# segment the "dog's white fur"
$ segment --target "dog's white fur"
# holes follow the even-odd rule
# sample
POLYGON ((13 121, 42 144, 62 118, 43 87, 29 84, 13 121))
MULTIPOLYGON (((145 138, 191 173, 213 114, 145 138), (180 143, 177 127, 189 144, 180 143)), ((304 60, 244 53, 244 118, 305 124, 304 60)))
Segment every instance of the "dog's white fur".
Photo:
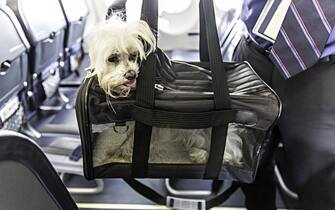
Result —
POLYGON ((130 81, 126 78, 129 76, 137 78, 139 71, 140 64, 151 52, 155 51, 156 45, 156 40, 147 23, 141 20, 127 23, 117 18, 112 17, 98 25, 94 31, 92 42, 89 48, 89 55, 91 62, 90 69, 94 69, 90 76, 97 75, 98 81, 101 88, 105 90, 107 94, 115 98, 122 97, 127 97, 136 84, 136 79, 130 81), (117 62, 110 62, 115 60, 117 62))
MULTIPOLYGON (((96 75, 100 86, 108 95, 114 98, 124 97, 128 97, 131 90, 134 90, 136 85, 136 79, 138 75, 141 62, 146 59, 151 52, 155 51, 156 45, 156 40, 147 23, 143 21, 138 21, 127 23, 121 20, 112 18, 103 22, 96 27, 91 45, 89 48, 89 55, 92 65, 88 68, 92 70, 88 77, 96 75)), ((158 130, 154 132, 152 139, 160 140, 162 136, 169 135, 167 132, 175 132, 182 143, 188 151, 191 160, 198 163, 204 163, 207 158, 207 152, 205 148, 208 143, 208 136, 202 135, 200 131, 178 131, 175 129, 163 129, 155 128, 158 130)), ((107 155, 111 157, 116 155, 126 159, 130 157, 132 149, 132 138, 126 138, 119 148, 109 148, 115 151, 107 155)), ((131 134, 127 135, 133 135, 134 130, 131 128, 131 134)), ((116 138, 112 141, 118 141, 116 138)))

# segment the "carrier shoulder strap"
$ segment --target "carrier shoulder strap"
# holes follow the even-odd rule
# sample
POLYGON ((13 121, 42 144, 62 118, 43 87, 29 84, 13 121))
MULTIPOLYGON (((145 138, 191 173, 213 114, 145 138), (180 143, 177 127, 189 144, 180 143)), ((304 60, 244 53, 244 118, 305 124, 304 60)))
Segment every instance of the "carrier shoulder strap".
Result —
POLYGON ((199 40, 200 48, 200 57, 201 61, 210 62, 210 69, 212 73, 213 84, 213 88, 215 104, 216 109, 231 109, 231 101, 229 95, 226 76, 226 70, 222 60, 218 35, 215 17, 215 12, 214 7, 213 0, 200 0, 199 7, 200 31, 200 42, 199 40))
MULTIPOLYGON (((135 123, 134 142, 132 160, 132 177, 146 177, 147 175, 149 154, 152 129, 152 126, 146 124, 137 120, 135 123)), ((154 101, 155 91, 154 87, 155 83, 155 72, 157 64, 155 54, 151 53, 143 63, 140 70, 140 75, 138 78, 136 86, 136 99, 135 106, 137 106, 149 109, 153 109, 154 105, 154 101), (146 68, 144 71, 143 66, 149 66, 152 68, 146 68)), ((158 0, 143 0, 141 12, 141 19, 146 21, 152 30, 157 41, 157 38, 158 12, 152 12, 154 11, 158 11, 158 0)))
MULTIPOLYGON (((215 107, 216 110, 231 110, 231 103, 227 83, 226 70, 224 65, 223 65, 221 53, 219 45, 219 41, 216 24, 213 0, 200 0, 199 7, 200 31, 200 58, 205 61, 209 62, 212 73, 213 87, 215 107)), ((208 160, 206 166, 205 172, 203 176, 206 179, 216 179, 219 175, 222 165, 226 142, 229 121, 225 124, 212 127, 212 131, 210 149, 208 160)))

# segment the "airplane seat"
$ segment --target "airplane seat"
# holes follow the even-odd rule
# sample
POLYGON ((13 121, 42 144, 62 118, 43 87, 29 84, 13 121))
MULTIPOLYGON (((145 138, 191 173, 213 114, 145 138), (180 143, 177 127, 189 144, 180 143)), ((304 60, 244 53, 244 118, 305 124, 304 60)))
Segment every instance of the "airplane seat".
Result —
POLYGON ((21 101, 22 96, 27 92, 28 78, 28 53, 30 46, 18 21, 8 7, 1 5, 0 8, 0 24, 6 33, 0 33, 0 110, 0 128, 4 128, 19 131, 24 121, 24 116, 23 105, 21 101))
MULTIPOLYGON (((49 91, 50 98, 56 98, 51 92, 59 91, 58 83, 59 79, 59 67, 58 60, 63 52, 64 31, 66 23, 61 9, 58 0, 36 0, 30 1, 12 0, 8 0, 6 5, 1 6, 3 27, 7 33, 1 33, 2 56, 0 57, 1 61, 2 80, 3 87, 0 92, 0 95, 8 95, 2 100, 7 101, 17 95, 13 93, 22 86, 27 90, 22 93, 18 103, 16 99, 10 104, 6 115, 11 115, 8 112, 13 111, 17 103, 23 106, 25 119, 25 128, 21 131, 36 139, 41 137, 41 134, 36 131, 30 124, 33 119, 40 115, 39 110, 53 110, 54 107, 58 111, 63 110, 64 105, 49 107, 41 105, 36 106, 49 91), (58 7, 60 13, 51 12, 52 18, 47 18, 49 16, 45 10, 50 5, 53 7, 48 8, 58 10, 53 6, 58 7), (21 52, 27 48, 26 46, 30 46, 28 56, 24 54, 18 59, 13 62, 13 58, 16 58, 21 52), (15 39, 19 43, 14 45, 15 39), (46 35, 53 34, 52 37, 46 35), (17 70, 8 71, 16 68, 17 70)), ((42 118, 38 119, 43 124, 47 124, 43 118, 47 116, 42 114, 42 118)), ((67 132, 63 131, 65 136, 67 132)), ((65 104, 66 98, 63 100, 65 104)))
POLYGON ((60 68, 59 63, 60 59, 63 55, 63 51, 65 32, 66 22, 61 8, 59 4, 58 0, 34 0, 30 1, 18 0, 7 0, 7 6, 9 6, 15 14, 20 23, 31 46, 31 49, 29 53, 29 75, 28 85, 29 91, 27 97, 27 110, 32 116, 34 112, 38 110, 55 111, 63 109, 68 100, 65 96, 60 93, 58 87, 60 80, 60 68))
MULTIPOLYGON (((17 18, 11 9, 4 4, 0 8, 0 23, 3 29, 7 33, 0 33, 0 60, 1 64, 0 73, 0 128, 8 129, 18 131, 31 137, 37 142, 41 144, 43 150, 49 159, 56 167, 59 159, 61 159, 62 169, 58 172, 63 173, 74 173, 78 175, 82 175, 82 162, 78 153, 78 147, 80 150, 80 140, 76 133, 70 132, 69 129, 64 129, 68 120, 72 117, 75 122, 75 114, 69 115, 67 111, 65 114, 68 118, 60 118, 64 120, 58 123, 63 127, 60 129, 56 129, 58 133, 52 136, 45 135, 37 130, 32 121, 36 118, 40 126, 44 126, 48 125, 47 120, 45 115, 40 115, 43 117, 37 117, 41 114, 36 111, 33 113, 26 110, 30 107, 26 103, 25 98, 35 89, 30 89, 29 84, 32 72, 29 69, 29 56, 32 51, 37 50, 33 53, 45 53, 36 49, 37 46, 31 46, 17 18)), ((93 192, 99 192, 102 188, 102 184, 98 182, 98 191, 94 188, 93 192)), ((41 56, 43 58, 49 54, 41 56)))
POLYGON ((0 197, 1 209, 12 210, 21 209, 30 210, 41 209, 58 210, 62 209, 71 210, 77 210, 78 208, 50 162, 36 143, 28 137, 16 132, 7 130, 0 130, 0 197))
MULTIPOLYGON (((72 1, 64 0, 59 0, 63 12, 66 20, 67 25, 65 33, 64 52, 64 71, 62 71, 63 75, 61 75, 61 78, 67 78, 71 73, 75 72, 77 76, 81 79, 83 78, 78 76, 82 73, 78 71, 80 62, 83 58, 84 55, 82 50, 83 36, 86 23, 87 17, 89 13, 87 4, 85 0, 70 0, 72 1)), ((78 86, 82 83, 79 79, 77 83, 73 81, 69 83, 62 83, 62 85, 69 86, 74 85, 78 86)))
MULTIPOLYGON (((67 25, 65 33, 64 50, 64 70, 61 76, 62 80, 60 84, 63 90, 68 92, 71 94, 67 94, 68 98, 75 99, 78 90, 70 87, 79 87, 82 83, 84 75, 83 69, 89 66, 89 61, 88 56, 83 55, 82 47, 84 31, 88 14, 88 6, 86 0, 59 0, 63 12, 66 20, 67 25), (75 74, 71 73, 75 72, 75 74)), ((63 109, 54 116, 49 122, 49 123, 41 128, 41 132, 52 134, 66 133, 79 136, 79 130, 75 118, 74 110, 70 109, 63 109)), ((68 107, 74 107, 74 101, 71 100, 68 107)))
MULTIPOLYGON (((14 12, 16 16, 11 19, 18 19, 31 46, 28 56, 29 65, 27 86, 28 90, 26 96, 22 97, 25 107, 25 114, 29 123, 26 127, 25 132, 36 139, 40 138, 41 134, 33 128, 37 126, 48 124, 44 118, 52 116, 56 112, 66 109, 69 103, 69 99, 59 90, 60 76, 60 67, 59 62, 63 54, 66 23, 63 12, 58 0, 34 0, 30 1, 18 0, 7 0, 7 6, 13 11, 7 11, 8 15, 14 12), (30 123, 38 116, 39 125, 30 126, 30 123), (43 111, 47 111, 47 114, 43 114, 43 111)), ((68 135, 67 130, 59 130, 61 134, 68 135)), ((75 96, 72 97, 74 101, 75 96)))

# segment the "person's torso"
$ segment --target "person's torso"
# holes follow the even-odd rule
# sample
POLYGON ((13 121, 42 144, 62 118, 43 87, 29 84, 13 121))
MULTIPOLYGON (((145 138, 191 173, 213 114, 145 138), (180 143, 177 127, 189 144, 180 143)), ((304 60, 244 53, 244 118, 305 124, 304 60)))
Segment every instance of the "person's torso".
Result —
MULTIPOLYGON (((264 48, 268 48, 273 44, 268 41, 261 38, 252 33, 252 29, 253 29, 261 13, 261 12, 267 1, 268 0, 244 0, 243 7, 242 5, 241 19, 245 24, 251 38, 260 46, 264 48)), ((325 48, 322 54, 322 57, 329 56, 327 55, 335 54, 335 28, 334 28, 330 35, 325 48)))

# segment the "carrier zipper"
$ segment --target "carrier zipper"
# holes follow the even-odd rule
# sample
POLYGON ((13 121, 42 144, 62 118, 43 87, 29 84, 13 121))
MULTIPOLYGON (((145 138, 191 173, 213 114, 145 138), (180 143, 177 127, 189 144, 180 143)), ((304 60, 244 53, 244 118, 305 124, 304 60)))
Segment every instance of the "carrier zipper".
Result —
POLYGON ((165 90, 164 89, 164 85, 163 87, 161 84, 155 84, 155 86, 154 86, 156 90, 161 91, 165 90))

